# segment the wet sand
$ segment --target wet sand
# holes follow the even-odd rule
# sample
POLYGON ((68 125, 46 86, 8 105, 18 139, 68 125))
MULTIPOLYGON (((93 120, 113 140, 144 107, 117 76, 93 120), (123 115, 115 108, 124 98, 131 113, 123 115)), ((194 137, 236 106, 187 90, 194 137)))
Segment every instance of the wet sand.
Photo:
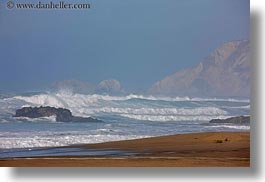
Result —
POLYGON ((105 143, 81 145, 76 147, 87 149, 115 149, 127 152, 136 152, 136 155, 127 157, 113 156, 70 156, 50 157, 18 158, 0 159, 0 166, 33 167, 113 167, 213 167, 250 167, 250 132, 211 132, 209 133, 202 133, 184 134, 149 138, 105 143))

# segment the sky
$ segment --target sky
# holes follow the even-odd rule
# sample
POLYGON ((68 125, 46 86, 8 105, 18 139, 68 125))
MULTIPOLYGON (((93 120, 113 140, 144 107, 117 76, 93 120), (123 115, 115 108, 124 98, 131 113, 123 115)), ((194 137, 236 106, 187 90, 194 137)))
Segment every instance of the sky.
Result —
MULTIPOLYGON (((118 79, 127 91, 139 91, 147 89, 155 82, 179 70, 196 65, 212 51, 221 44, 228 41, 249 39, 249 26, 250 22, 249 13, 249 0, 114 0, 64 0, 71 3, 77 2, 90 3, 91 8, 87 10, 22 10, 15 9, 9 10, 5 8, 5 1, 0 1, 0 92, 13 92, 45 90, 55 81, 72 79, 85 81, 95 84, 102 80, 109 79, 118 79)), ((37 2, 33 0, 19 0, 13 2, 37 2)))

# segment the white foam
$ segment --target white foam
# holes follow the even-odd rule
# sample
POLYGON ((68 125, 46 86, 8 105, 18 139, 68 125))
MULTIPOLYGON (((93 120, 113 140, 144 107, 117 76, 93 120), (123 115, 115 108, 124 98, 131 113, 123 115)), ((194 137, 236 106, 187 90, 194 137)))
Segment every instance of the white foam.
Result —
MULTIPOLYGON (((91 143, 98 143, 110 141, 126 140, 147 137, 151 137, 144 135, 142 131, 151 126, 143 125, 145 127, 138 129, 142 125, 136 127, 133 123, 126 122, 127 118, 144 121, 205 121, 207 122, 215 118, 223 119, 231 117, 229 106, 221 106, 224 104, 218 104, 218 106, 214 103, 200 103, 193 105, 186 102, 201 101, 216 101, 239 102, 250 102, 247 100, 223 99, 218 99, 214 98, 210 99, 182 97, 160 97, 137 95, 118 96, 98 95, 92 95, 72 94, 68 92, 62 92, 60 93, 49 93, 30 96, 17 96, 10 98, 0 99, 0 113, 1 117, 0 122, 9 122, 10 115, 14 114, 15 110, 24 106, 44 106, 61 107, 70 109, 73 115, 80 116, 112 116, 112 115, 124 117, 115 124, 115 126, 106 122, 103 128, 98 128, 88 131, 78 131, 69 131, 68 125, 64 132, 44 131, 34 132, 34 127, 37 127, 39 124, 32 123, 33 128, 27 128, 25 133, 21 132, 0 132, 1 139, 0 142, 0 148, 24 148, 39 147, 62 146, 74 144, 91 143), (170 102, 187 101, 182 104, 159 102, 160 101, 166 101, 170 102), (135 101, 128 101, 132 99, 144 99, 144 101, 139 100, 135 101), (156 101, 154 102, 147 102, 149 101, 156 101)), ((151 128, 151 132, 145 132, 145 134, 150 133, 155 135, 172 133, 176 131, 198 131, 194 125, 185 126, 185 129, 178 128, 178 130, 172 127, 175 123, 169 123, 171 127, 164 129, 165 125, 154 126, 154 133, 151 128)), ((54 117, 32 119, 26 118, 18 118, 17 120, 36 122, 47 121, 52 122, 57 119, 54 117)), ((232 129, 236 130, 245 129, 238 126, 226 126, 228 131, 232 129)), ((248 108, 248 106, 242 106, 247 104, 236 104, 241 106, 232 106, 231 110, 235 107, 244 107, 248 108)), ((48 122, 48 129, 51 127, 48 122)), ((202 128, 207 126, 198 126, 202 128)), ((13 117, 10 121, 14 121, 13 117)), ((60 127, 64 127, 63 123, 60 127)), ((2 131, 6 131, 4 127, 2 131)), ((75 128, 70 128, 74 130, 75 128)))
POLYGON ((121 135, 72 135, 61 136, 55 135, 41 135, 35 134, 35 136, 27 136, 21 137, 21 133, 20 136, 11 136, 5 138, 1 137, 0 148, 4 149, 19 148, 23 148, 44 147, 52 147, 65 146, 75 144, 86 144, 99 143, 111 141, 115 141, 126 140, 150 137, 150 136, 129 135, 125 136, 121 135))
POLYGON ((37 122, 45 122, 47 121, 52 122, 56 122, 56 116, 51 116, 47 117, 43 117, 35 118, 21 117, 16 117, 15 119, 18 121, 22 121, 37 122))
MULTIPOLYGON (((54 94, 42 94, 30 96, 16 96, 10 99, 13 100, 23 101, 30 105, 35 106, 44 106, 61 107, 70 109, 75 115, 80 116, 90 116, 95 113, 102 112, 112 113, 133 114, 155 114, 153 113, 162 114, 167 114, 196 115, 200 114, 211 115, 226 114, 226 111, 220 109, 215 107, 201 107, 193 109, 191 108, 162 108, 142 107, 141 104, 134 107, 126 107, 123 105, 117 108, 117 103, 115 104, 111 101, 123 101, 133 99, 139 99, 167 101, 219 101, 238 102, 239 100, 232 99, 217 99, 215 98, 211 99, 180 97, 170 98, 172 97, 160 97, 137 95, 120 96, 98 95, 90 95, 74 94, 58 93, 54 94), (108 105, 108 107, 105 106, 108 105)), ((240 100, 241 103, 247 100, 240 100)))
POLYGON ((249 109, 250 105, 244 106, 217 106, 213 104, 204 103, 206 107, 201 107, 202 104, 199 104, 200 107, 184 107, 179 107, 169 106, 172 104, 165 104, 162 102, 153 102, 153 103, 137 101, 138 102, 125 102, 131 99, 143 99, 151 101, 166 101, 170 102, 183 101, 189 102, 200 101, 216 101, 239 102, 249 102, 249 100, 223 99, 213 98, 201 98, 179 97, 161 97, 137 95, 118 96, 100 95, 96 94, 92 95, 74 94, 67 92, 62 92, 58 93, 48 93, 29 96, 17 96, 10 98, 1 99, 1 106, 0 110, 11 113, 15 111, 15 109, 25 106, 45 106, 60 107, 70 109, 73 115, 87 117, 91 116, 98 117, 101 113, 105 113, 111 116, 113 114, 133 119, 146 120, 163 121, 196 120, 203 120, 203 121, 227 115, 229 115, 227 109, 249 109), (123 102, 115 102, 117 101, 125 101, 123 102))
MULTIPOLYGON (((200 98, 178 97, 160 97, 137 95, 118 96, 100 95, 92 95, 72 94, 68 92, 62 92, 60 93, 54 93, 42 94, 30 96, 17 96, 10 98, 1 99, 1 112, 5 113, 9 113, 13 114, 14 110, 21 107, 25 106, 44 106, 61 107, 70 109, 74 115, 79 116, 83 116, 87 117, 100 112, 112 113, 121 114, 146 114, 177 115, 223 115, 227 112, 219 108, 233 108, 228 106, 226 107, 221 106, 218 108, 214 107, 201 107, 193 109, 194 108, 153 108, 148 105, 143 106, 140 102, 136 103, 133 108, 131 103, 129 108, 126 104, 116 105, 118 104, 111 101, 124 101, 132 99, 142 99, 155 101, 159 100, 166 101, 217 101, 240 102, 249 102, 249 100, 222 99, 213 98, 211 99, 200 98)), ((249 106, 239 106, 235 108, 244 108, 249 109, 249 106)))
POLYGON ((18 96, 12 97, 15 99, 22 100, 28 103, 30 103, 36 105, 41 105, 45 106, 45 105, 49 106, 58 107, 63 107, 65 106, 65 102, 64 104, 61 99, 55 95, 50 95, 42 94, 40 95, 36 95, 28 97, 22 96, 18 96))
POLYGON ((16 99, 23 100, 29 103, 35 104, 38 105, 48 105, 56 107, 62 107, 73 104, 78 103, 82 105, 93 104, 97 103, 99 101, 121 101, 133 99, 142 99, 156 101, 170 101, 168 102, 175 101, 217 101, 238 102, 249 102, 249 100, 245 99, 244 100, 230 99, 207 98, 201 98, 179 97, 159 97, 151 96, 135 95, 133 94, 125 96, 119 96, 99 95, 95 94, 91 95, 76 94, 62 93, 58 93, 54 94, 50 93, 51 94, 43 94, 26 97, 24 96, 16 96, 12 98, 16 99))
POLYGON ((219 125, 217 126, 210 126, 213 128, 227 128, 241 130, 250 130, 250 126, 246 126, 238 125, 239 126, 233 125, 219 125))
POLYGON ((121 116, 126 117, 131 119, 147 121, 182 121, 210 121, 210 120, 218 118, 219 119, 225 119, 231 117, 229 116, 222 115, 216 116, 207 116, 203 115, 191 116, 185 116, 167 115, 143 115, 125 114, 121 114, 121 116))
POLYGON ((115 113, 124 114, 151 115, 197 115, 223 115, 227 114, 227 112, 218 108, 213 107, 209 107, 189 108, 120 108, 106 107, 102 107, 104 108, 99 108, 92 110, 95 112, 100 112, 115 113))
POLYGON ((250 105, 245 105, 247 106, 221 106, 221 108, 225 108, 238 109, 250 109, 250 105))

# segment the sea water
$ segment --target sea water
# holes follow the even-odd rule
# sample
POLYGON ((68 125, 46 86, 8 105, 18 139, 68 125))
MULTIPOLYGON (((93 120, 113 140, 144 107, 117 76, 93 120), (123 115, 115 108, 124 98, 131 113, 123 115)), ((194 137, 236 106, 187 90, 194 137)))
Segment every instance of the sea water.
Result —
POLYGON ((250 131, 250 124, 215 124, 209 123, 210 120, 218 118, 223 119, 234 116, 245 115, 249 115, 250 111, 250 102, 248 99, 220 98, 202 98, 180 97, 161 97, 137 95, 116 96, 102 95, 91 95, 75 94, 62 92, 60 93, 43 93, 23 95, 7 96, 0 97, 0 158, 1 156, 1 151, 14 151, 22 149, 31 150, 35 148, 65 146, 79 144, 99 143, 103 142, 125 140, 149 137, 186 133, 206 132, 217 131, 250 131), (93 117, 102 120, 103 122, 84 123, 74 122, 67 123, 61 122, 56 122, 55 116, 32 119, 20 117, 21 118, 14 118, 15 110, 26 106, 47 106, 67 108, 72 112, 74 116, 93 117))

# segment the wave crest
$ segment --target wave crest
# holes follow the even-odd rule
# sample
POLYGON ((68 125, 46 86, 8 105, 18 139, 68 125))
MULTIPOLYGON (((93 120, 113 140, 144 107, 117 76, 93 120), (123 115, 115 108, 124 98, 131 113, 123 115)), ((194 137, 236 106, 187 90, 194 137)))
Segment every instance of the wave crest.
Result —
POLYGON ((163 122, 170 121, 209 121, 209 120, 218 118, 219 119, 225 119, 230 117, 231 116, 226 116, 222 115, 217 117, 218 116, 198 116, 200 115, 194 116, 184 116, 166 115, 168 116, 160 115, 141 115, 125 114, 121 114, 121 116, 132 119, 146 121, 165 121, 163 122))
POLYGON ((218 108, 213 107, 209 107, 189 108, 119 108, 107 107, 103 107, 105 108, 100 108, 93 111, 96 112, 100 112, 113 113, 124 114, 151 115, 223 115, 227 114, 227 112, 218 108))
POLYGON ((164 121, 193 120, 207 120, 223 116, 229 115, 231 110, 241 109, 243 107, 248 110, 250 106, 245 106, 248 100, 225 99, 209 98, 172 97, 161 97, 137 95, 132 94, 125 96, 93 95, 73 94, 69 92, 61 92, 59 93, 47 93, 29 96, 17 96, 10 98, 6 98, 0 101, 8 104, 4 104, 2 110, 7 110, 11 108, 12 112, 17 108, 25 106, 45 106, 58 107, 70 109, 73 115, 87 117, 92 116, 102 116, 99 114, 105 113, 112 115, 141 120, 152 120, 156 121, 159 120, 164 121), (224 102, 225 100, 228 105, 223 105, 223 103, 215 103, 218 102, 224 102), (175 102, 185 102, 179 104, 175 102))

